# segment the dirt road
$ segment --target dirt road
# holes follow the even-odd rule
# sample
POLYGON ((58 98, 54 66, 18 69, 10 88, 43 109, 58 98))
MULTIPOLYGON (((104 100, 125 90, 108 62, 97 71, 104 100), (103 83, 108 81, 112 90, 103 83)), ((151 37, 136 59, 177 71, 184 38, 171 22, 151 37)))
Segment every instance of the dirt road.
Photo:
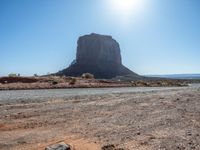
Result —
MULTIPOLYGON (((36 90, 18 90, 4 91, 0 91, 0 102, 12 102, 18 100, 26 100, 24 101, 33 100, 47 100, 53 98, 66 98, 75 96, 94 95, 98 95, 116 93, 129 93, 148 92, 172 90, 181 90, 189 87, 125 87, 123 88, 85 88, 65 89, 56 89, 36 90)), ((193 88, 200 85, 198 84, 196 85, 191 85, 190 88, 193 88)))
POLYGON ((72 94, 68 94, 66 90, 60 91, 54 96, 57 91, 46 93, 43 91, 4 91, 0 91, 0 149, 5 150, 43 150, 45 146, 63 141, 73 146, 74 150, 100 150, 102 146, 112 144, 119 148, 134 150, 190 150, 194 149, 199 150, 200 148, 200 86, 198 85, 188 87, 176 88, 147 88, 125 89, 121 88, 116 90, 110 89, 88 89, 84 91, 77 91, 72 94), (26 94, 30 92, 31 94, 26 94))

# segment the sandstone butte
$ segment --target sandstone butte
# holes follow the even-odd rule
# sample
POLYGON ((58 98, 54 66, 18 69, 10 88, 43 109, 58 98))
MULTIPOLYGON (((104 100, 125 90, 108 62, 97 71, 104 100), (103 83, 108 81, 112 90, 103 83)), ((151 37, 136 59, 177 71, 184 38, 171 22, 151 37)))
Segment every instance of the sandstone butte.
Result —
POLYGON ((119 43, 110 36, 92 33, 92 34, 79 37, 77 44, 78 44, 77 47, 76 58, 71 64, 69 67, 63 70, 56 73, 56 75, 63 76, 63 75, 68 76, 73 76, 75 77, 80 76, 84 73, 89 73, 93 74, 95 78, 100 78, 109 79, 113 78, 117 76, 131 75, 132 76, 138 76, 138 75, 127 68, 122 64, 121 52, 120 48, 119 43))

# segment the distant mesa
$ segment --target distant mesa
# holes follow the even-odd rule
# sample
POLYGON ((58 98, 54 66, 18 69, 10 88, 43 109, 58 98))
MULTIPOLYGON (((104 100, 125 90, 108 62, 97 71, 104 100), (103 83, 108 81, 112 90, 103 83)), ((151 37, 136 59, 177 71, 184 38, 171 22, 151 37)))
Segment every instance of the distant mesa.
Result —
POLYGON ((76 58, 71 64, 69 67, 55 74, 61 76, 63 75, 68 76, 80 76, 84 73, 89 73, 93 74, 95 78, 101 78, 108 79, 113 78, 117 76, 122 76, 127 75, 138 76, 138 75, 130 70, 124 66, 123 67, 121 56, 120 47, 117 41, 115 40, 110 36, 95 34, 93 33, 89 35, 81 36, 78 40, 78 44, 77 49, 76 58))

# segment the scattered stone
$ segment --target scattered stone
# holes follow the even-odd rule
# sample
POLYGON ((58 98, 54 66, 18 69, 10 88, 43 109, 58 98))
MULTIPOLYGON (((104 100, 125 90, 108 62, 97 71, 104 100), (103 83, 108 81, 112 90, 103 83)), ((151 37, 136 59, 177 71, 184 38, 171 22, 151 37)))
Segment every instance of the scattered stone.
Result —
POLYGON ((139 132, 137 132, 137 135, 141 135, 141 133, 139 132))
POLYGON ((106 145, 101 148, 101 150, 124 150, 124 148, 118 148, 114 145, 112 144, 108 144, 110 145, 106 145))
POLYGON ((184 150, 187 149, 183 146, 177 146, 177 150, 184 150))
POLYGON ((191 141, 187 144, 192 145, 194 143, 191 141))
POLYGON ((68 145, 63 142, 61 143, 50 146, 46 147, 45 150, 71 150, 70 145, 68 145))
POLYGON ((142 141, 141 140, 140 145, 148 145, 148 142, 146 141, 142 141))
POLYGON ((22 144, 26 144, 27 143, 23 137, 21 138, 19 138, 17 142, 17 143, 22 144))
POLYGON ((190 132, 187 133, 188 136, 192 136, 192 133, 190 132))
POLYGON ((106 145, 101 148, 103 150, 115 150, 115 146, 112 144, 108 144, 110 145, 106 145))

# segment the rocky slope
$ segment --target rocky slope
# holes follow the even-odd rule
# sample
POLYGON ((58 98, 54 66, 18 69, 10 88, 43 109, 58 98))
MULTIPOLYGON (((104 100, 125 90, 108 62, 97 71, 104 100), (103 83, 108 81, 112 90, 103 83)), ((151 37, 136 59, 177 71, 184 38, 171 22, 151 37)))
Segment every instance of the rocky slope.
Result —
POLYGON ((76 59, 68 68, 61 71, 56 74, 57 75, 74 76, 81 76, 82 74, 87 72, 92 74, 97 78, 105 78, 107 79, 112 78, 118 76, 129 75, 138 76, 138 75, 130 70, 124 66, 123 66, 121 57, 120 48, 120 47, 116 40, 115 40, 110 36, 101 35, 92 33, 93 34, 83 36, 79 38, 78 43, 77 50, 76 59))

